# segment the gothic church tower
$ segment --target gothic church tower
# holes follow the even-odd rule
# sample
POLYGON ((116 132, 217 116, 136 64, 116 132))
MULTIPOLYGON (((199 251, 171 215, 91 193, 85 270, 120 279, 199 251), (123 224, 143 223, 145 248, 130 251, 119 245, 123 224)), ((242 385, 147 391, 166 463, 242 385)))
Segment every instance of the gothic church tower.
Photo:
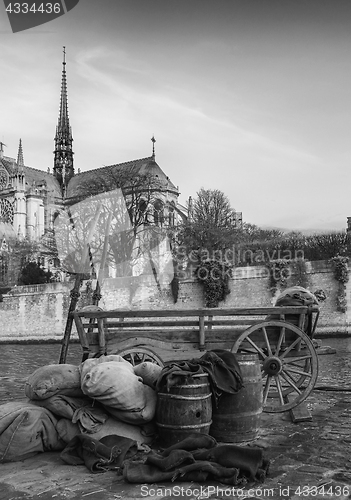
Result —
POLYGON ((27 215, 26 196, 25 192, 26 188, 25 176, 24 169, 24 161, 23 154, 22 141, 20 138, 17 159, 17 163, 13 173, 12 180, 12 184, 15 191, 14 197, 15 201, 14 205, 15 207, 14 216, 14 220, 13 225, 17 232, 17 237, 24 237, 26 234, 27 215))
POLYGON ((66 56, 65 47, 63 47, 63 60, 62 77, 60 103, 60 108, 58 122, 56 129, 55 141, 54 162, 53 173, 61 187, 63 197, 65 197, 67 186, 70 179, 74 176, 73 155, 72 145, 73 141, 72 133, 69 121, 68 111, 67 92, 66 69, 66 56))

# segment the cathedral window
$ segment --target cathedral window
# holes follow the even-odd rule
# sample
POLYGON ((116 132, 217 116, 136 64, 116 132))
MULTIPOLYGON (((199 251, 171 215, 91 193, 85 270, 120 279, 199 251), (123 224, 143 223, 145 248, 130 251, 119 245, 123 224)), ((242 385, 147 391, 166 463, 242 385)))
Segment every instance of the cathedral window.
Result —
POLYGON ((171 207, 169 208, 168 219, 168 223, 170 226, 174 226, 175 224, 175 213, 173 208, 171 207))
POLYGON ((5 169, 1 169, 0 172, 0 190, 4 189, 7 187, 8 183, 8 175, 5 169))
POLYGON ((2 198, 0 200, 0 221, 11 224, 13 224, 14 214, 14 210, 13 205, 9 200, 2 198))
POLYGON ((164 221, 164 206, 161 200, 160 201, 159 199, 154 202, 154 223, 157 225, 163 225, 164 221))
POLYGON ((138 208, 139 212, 141 215, 145 224, 148 224, 148 205, 146 201, 147 200, 141 199, 138 204, 138 208))

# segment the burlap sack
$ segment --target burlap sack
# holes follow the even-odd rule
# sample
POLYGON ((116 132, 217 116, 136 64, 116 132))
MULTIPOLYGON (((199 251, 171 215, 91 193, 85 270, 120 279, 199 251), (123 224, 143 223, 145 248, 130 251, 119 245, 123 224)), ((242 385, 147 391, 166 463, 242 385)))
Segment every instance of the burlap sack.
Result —
POLYGON ((107 406, 121 410, 129 410, 138 411, 143 409, 146 405, 146 397, 144 389, 144 385, 141 378, 135 375, 132 365, 127 362, 122 362, 108 361, 98 363, 86 372, 84 366, 81 372, 85 374, 81 381, 81 388, 84 394, 98 401, 107 406))
POLYGON ((154 363, 150 362, 144 362, 134 367, 134 373, 138 376, 142 377, 143 383, 154 389, 156 385, 158 378, 162 370, 162 367, 154 363))
MULTIPOLYGON (((139 444, 149 444, 154 440, 154 435, 149 433, 145 433, 142 428, 136 425, 132 425, 121 421, 118 421, 111 416, 101 427, 98 432, 88 434, 93 438, 99 440, 105 436, 112 435, 124 436, 134 440, 139 444)), ((80 429, 78 425, 73 423, 67 419, 59 419, 57 426, 57 430, 60 437, 66 444, 78 434, 80 434, 80 429)))
POLYGON ((61 439, 56 428, 57 420, 48 410, 26 402, 11 402, 0 406, 0 462, 9 462, 23 460, 32 456, 40 452, 49 451, 61 451, 64 447, 64 443, 61 439))
POLYGON ((44 400, 29 400, 34 404, 41 407, 45 408, 54 414, 55 416, 60 417, 72 419, 75 412, 79 409, 85 407, 90 407, 94 405, 94 401, 90 398, 86 397, 78 398, 74 398, 66 395, 58 394, 44 400))
POLYGON ((102 363, 111 362, 120 362, 124 363, 129 367, 130 371, 134 373, 133 366, 120 355, 107 355, 105 356, 101 356, 98 358, 89 358, 79 365, 79 369, 81 378, 81 382, 85 378, 86 374, 92 370, 93 368, 102 363))
POLYGON ((152 421, 155 415, 156 409, 157 398, 156 391, 150 387, 144 384, 144 390, 146 398, 146 406, 142 410, 134 411, 117 410, 108 406, 104 406, 107 412, 109 413, 118 420, 128 423, 136 425, 142 425, 152 421))
POLYGON ((83 395, 80 385, 80 374, 79 367, 71 364, 54 364, 41 367, 34 371, 28 378, 25 384, 25 394, 30 400, 46 399, 54 395, 59 394, 75 397, 82 397, 83 395))
POLYGON ((298 286, 293 286, 282 291, 278 296, 276 300, 275 306, 301 306, 318 305, 318 301, 314 294, 308 290, 302 287, 298 286))

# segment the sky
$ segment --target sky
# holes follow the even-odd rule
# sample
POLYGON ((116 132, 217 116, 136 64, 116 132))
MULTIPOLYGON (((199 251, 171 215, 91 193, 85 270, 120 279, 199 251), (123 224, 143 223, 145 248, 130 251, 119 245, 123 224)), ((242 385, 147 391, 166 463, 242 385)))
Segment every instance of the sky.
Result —
POLYGON ((66 14, 46 24, 13 34, 2 1, 0 5, 0 140, 6 144, 5 155, 16 158, 20 137, 22 141, 25 164, 44 171, 53 166, 54 135, 58 117, 62 66, 62 46, 66 48, 69 117, 74 140, 74 166, 82 171, 149 156, 152 152, 151 136, 155 135, 156 161, 181 192, 179 200, 183 205, 201 189, 220 189, 229 199, 232 207, 243 214, 243 221, 260 226, 313 232, 345 230, 347 218, 351 213, 351 1, 346 0, 80 0, 77 6, 66 14))

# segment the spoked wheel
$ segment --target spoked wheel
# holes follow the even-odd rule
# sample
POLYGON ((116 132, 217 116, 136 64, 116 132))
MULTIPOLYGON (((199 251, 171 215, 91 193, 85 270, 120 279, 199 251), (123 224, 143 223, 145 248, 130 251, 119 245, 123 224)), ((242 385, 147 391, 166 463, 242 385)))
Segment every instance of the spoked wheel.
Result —
POLYGON ((299 328, 283 321, 277 321, 273 320, 254 325, 243 332, 239 337, 232 348, 232 352, 251 353, 257 353, 260 358, 263 387, 263 411, 275 413, 283 412, 295 407, 307 398, 315 385, 318 375, 318 357, 312 342, 308 336, 299 328))
POLYGON ((162 367, 165 365, 162 360, 155 352, 150 349, 142 347, 130 347, 132 348, 127 348, 117 352, 117 353, 129 362, 134 366, 136 366, 145 361, 154 363, 162 367))

